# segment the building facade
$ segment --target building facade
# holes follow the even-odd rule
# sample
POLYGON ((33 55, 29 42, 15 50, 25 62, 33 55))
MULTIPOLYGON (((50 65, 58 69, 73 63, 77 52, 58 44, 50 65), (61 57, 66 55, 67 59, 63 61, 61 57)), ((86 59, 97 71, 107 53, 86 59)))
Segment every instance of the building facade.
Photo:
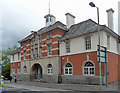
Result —
MULTIPOLYGON (((46 26, 37 31, 31 31, 31 34, 29 35, 25 38, 19 41, 20 45, 19 52, 15 52, 15 50, 11 55, 11 75, 17 75, 19 80, 28 81, 39 80, 43 82, 53 82, 57 83, 59 80, 59 82, 68 83, 84 83, 95 84, 99 84, 99 63, 97 60, 97 54, 98 36, 97 27, 98 29, 98 24, 91 20, 91 19, 75 24, 74 23, 75 16, 67 12, 66 17, 66 25, 58 21, 56 21, 56 19, 53 15, 49 14, 44 17, 46 20, 46 26), (14 61, 14 59, 18 58, 16 55, 20 54, 21 59, 14 61)), ((109 74, 108 77, 108 83, 113 82, 118 80, 118 40, 118 35, 105 25, 100 25, 101 46, 103 46, 107 48, 107 53, 108 57, 107 59, 108 63, 108 67, 107 69, 109 74)), ((105 83, 105 74, 106 76, 105 68, 106 70, 105 65, 107 63, 102 63, 102 82, 105 83)))
MULTIPOLYGON (((99 63, 97 59, 97 52, 98 38, 98 34, 97 27, 98 27, 97 23, 96 23, 90 19, 80 23, 76 24, 69 29, 69 33, 68 33, 60 39, 60 47, 61 65, 61 70, 63 82, 68 83, 72 82, 73 83, 87 83, 98 84, 99 82, 99 63)), ((107 49, 107 72, 109 73, 108 76, 108 82, 114 82, 118 80, 118 40, 118 35, 112 31, 112 30, 105 26, 100 25, 100 34, 101 42, 100 40, 101 46, 108 48, 107 49)), ((102 79, 103 83, 105 83, 106 75, 106 63, 101 62, 101 69, 102 79)))

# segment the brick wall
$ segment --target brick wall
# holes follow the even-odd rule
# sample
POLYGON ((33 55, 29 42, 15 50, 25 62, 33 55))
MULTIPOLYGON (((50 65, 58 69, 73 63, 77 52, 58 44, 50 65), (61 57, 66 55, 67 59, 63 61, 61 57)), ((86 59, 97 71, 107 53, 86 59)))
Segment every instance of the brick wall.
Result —
MULTIPOLYGON (((64 66, 67 61, 67 58, 69 58, 69 62, 72 64, 73 68, 73 75, 83 75, 83 71, 82 67, 85 61, 87 61, 87 55, 89 55, 89 60, 93 62, 95 66, 95 76, 99 76, 99 62, 97 62, 97 52, 91 52, 89 53, 84 53, 73 55, 62 56, 61 59, 61 72, 63 76, 64 74, 64 66)), ((118 80, 118 55, 108 52, 108 71, 109 73, 108 78, 108 82, 113 82, 118 80)), ((105 63, 101 63, 101 75, 103 76, 107 75, 105 74, 106 72, 106 65, 105 63)))
POLYGON ((21 66, 21 62, 18 62, 14 63, 10 63, 10 74, 12 74, 12 69, 14 65, 15 70, 15 74, 17 74, 18 65, 19 66, 21 66))

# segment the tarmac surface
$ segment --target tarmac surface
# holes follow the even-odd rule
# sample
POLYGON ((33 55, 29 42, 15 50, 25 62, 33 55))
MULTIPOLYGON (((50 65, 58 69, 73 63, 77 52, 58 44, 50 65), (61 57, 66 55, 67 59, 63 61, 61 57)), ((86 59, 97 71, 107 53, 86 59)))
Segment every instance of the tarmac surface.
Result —
POLYGON ((16 83, 8 81, 5 81, 4 88, 2 90, 4 91, 1 93, 7 93, 6 91, 10 91, 8 93, 120 93, 120 91, 118 91, 119 87, 118 89, 118 82, 113 83, 108 85, 107 89, 105 85, 104 84, 100 90, 100 85, 94 85, 78 84, 60 84, 50 83, 34 82, 27 82, 19 81, 16 83), (21 92, 13 92, 15 91, 23 91, 21 92))

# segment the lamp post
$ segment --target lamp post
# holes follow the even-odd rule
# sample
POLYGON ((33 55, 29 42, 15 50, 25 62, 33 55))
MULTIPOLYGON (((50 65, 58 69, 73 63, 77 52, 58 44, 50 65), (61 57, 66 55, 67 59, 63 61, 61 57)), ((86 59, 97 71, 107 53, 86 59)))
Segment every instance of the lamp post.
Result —
POLYGON ((92 2, 91 2, 88 4, 92 7, 98 8, 97 9, 97 13, 98 25, 98 38, 99 50, 99 69, 100 81, 100 90, 102 86, 101 73, 101 60, 100 56, 101 58, 100 51, 100 31, 99 18, 99 7, 96 7, 94 3, 92 2))

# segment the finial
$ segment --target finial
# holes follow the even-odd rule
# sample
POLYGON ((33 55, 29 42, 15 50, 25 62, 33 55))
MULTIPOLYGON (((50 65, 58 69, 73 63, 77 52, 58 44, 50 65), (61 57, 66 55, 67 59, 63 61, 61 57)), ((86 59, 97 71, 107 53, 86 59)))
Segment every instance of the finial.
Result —
POLYGON ((50 13, 50 0, 49 1, 49 15, 50 13))

